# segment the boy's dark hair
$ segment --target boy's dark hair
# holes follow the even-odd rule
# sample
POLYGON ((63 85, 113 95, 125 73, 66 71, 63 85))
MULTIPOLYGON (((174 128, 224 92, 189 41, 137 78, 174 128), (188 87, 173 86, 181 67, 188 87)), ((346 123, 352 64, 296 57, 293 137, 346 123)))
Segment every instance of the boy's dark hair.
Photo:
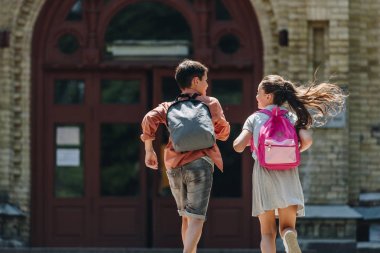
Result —
POLYGON ((191 82, 194 77, 198 77, 200 79, 203 77, 208 70, 209 69, 202 64, 200 62, 187 59, 185 59, 177 66, 175 74, 175 80, 176 80, 179 87, 181 89, 189 88, 191 86, 191 82))

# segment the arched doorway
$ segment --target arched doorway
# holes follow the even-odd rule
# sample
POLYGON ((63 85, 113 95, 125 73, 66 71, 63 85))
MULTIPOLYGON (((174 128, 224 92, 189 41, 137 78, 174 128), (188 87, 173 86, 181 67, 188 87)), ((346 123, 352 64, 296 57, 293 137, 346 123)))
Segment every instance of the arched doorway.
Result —
MULTIPOLYGON (((32 244, 40 246, 111 246, 134 247, 180 247, 180 224, 162 167, 157 174, 144 167, 143 146, 139 139, 141 119, 148 110, 163 100, 173 99, 178 92, 173 76, 175 66, 182 58, 192 58, 202 61, 210 68, 209 79, 209 94, 219 98, 232 128, 230 140, 219 143, 224 159, 225 173, 215 172, 213 191, 203 238, 200 243, 200 247, 251 247, 258 246, 257 225, 254 219, 250 219, 251 203, 250 173, 252 162, 247 152, 242 156, 232 152, 232 141, 237 135, 245 119, 255 108, 255 87, 262 76, 262 43, 255 14, 249 1, 197 0, 81 0, 59 1, 47 0, 37 20, 33 41, 33 186, 32 244)), ((167 136, 162 127, 155 143, 158 151, 165 143, 167 136)))

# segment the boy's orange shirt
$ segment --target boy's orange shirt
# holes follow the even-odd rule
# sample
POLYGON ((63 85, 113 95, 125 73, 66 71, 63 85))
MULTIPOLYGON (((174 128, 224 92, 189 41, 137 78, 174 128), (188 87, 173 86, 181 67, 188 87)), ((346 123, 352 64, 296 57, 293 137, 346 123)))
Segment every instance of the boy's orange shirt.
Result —
MULTIPOLYGON (((174 150, 172 144, 170 137, 169 141, 165 148, 164 155, 165 167, 169 169, 178 167, 204 156, 210 157, 218 168, 223 172, 223 163, 220 151, 216 143, 212 148, 211 148, 186 152, 184 153, 179 153, 174 150)), ((219 101, 215 97, 202 96, 198 96, 197 99, 205 103, 209 108, 211 113, 216 139, 224 141, 228 139, 230 132, 230 126, 225 117, 219 101)), ((166 124, 166 115, 168 107, 174 102, 164 102, 146 114, 141 124, 143 133, 141 135, 141 139, 142 141, 155 139, 155 135, 159 124, 166 124)))

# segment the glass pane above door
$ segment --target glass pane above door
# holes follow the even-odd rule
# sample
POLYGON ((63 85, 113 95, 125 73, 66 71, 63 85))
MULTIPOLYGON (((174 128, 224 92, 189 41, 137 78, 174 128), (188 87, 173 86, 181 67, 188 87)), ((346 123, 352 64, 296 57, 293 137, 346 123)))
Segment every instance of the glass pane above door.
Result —
POLYGON ((162 80, 162 91, 161 89, 162 95, 162 101, 172 101, 176 99, 176 98, 180 93, 181 92, 175 79, 173 78, 175 77, 163 77, 162 80))
POLYGON ((154 1, 141 1, 141 2, 130 4, 116 14, 111 20, 107 28, 105 35, 105 59, 126 60, 163 59, 181 59, 190 55, 191 51, 192 32, 186 20, 181 13, 165 4, 154 1))
POLYGON ((59 80, 55 80, 54 93, 54 103, 57 104, 82 104, 84 101, 85 84, 84 80, 64 79, 57 79, 59 80))
POLYGON ((140 103, 140 80, 101 80, 101 102, 104 104, 136 104, 140 103))
POLYGON ((139 137, 140 133, 140 124, 136 123, 130 124, 123 124, 119 123, 115 124, 108 124, 101 124, 101 132, 100 169, 100 190, 101 196, 134 196, 139 195, 140 189, 139 181, 140 169, 140 141, 139 137))
POLYGON ((82 20, 83 14, 83 0, 76 0, 69 12, 66 18, 66 20, 71 21, 78 21, 82 20))
POLYGON ((243 84, 242 80, 238 79, 215 79, 211 81, 212 85, 212 93, 214 97, 218 98, 218 99, 222 105, 238 105, 242 104, 243 94, 243 84))
POLYGON ((219 20, 223 20, 223 21, 227 20, 231 20, 231 16, 228 10, 224 4, 222 0, 215 0, 215 9, 216 19, 219 20))

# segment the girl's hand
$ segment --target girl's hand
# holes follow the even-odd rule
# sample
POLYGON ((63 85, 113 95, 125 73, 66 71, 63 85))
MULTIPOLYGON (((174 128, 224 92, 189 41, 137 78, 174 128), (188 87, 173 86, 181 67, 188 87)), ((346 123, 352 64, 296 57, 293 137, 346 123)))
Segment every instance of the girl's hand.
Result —
POLYGON ((240 153, 243 152, 246 146, 249 145, 249 142, 252 137, 252 133, 249 131, 244 129, 240 134, 234 141, 233 143, 233 147, 235 151, 240 153))
POLYGON ((311 146, 313 141, 312 136, 312 130, 301 129, 299 130, 300 144, 300 152, 302 152, 306 150, 311 146))
POLYGON ((146 151, 145 158, 145 165, 150 168, 156 170, 158 169, 158 163, 157 156, 154 150, 153 149, 151 150, 146 151))

